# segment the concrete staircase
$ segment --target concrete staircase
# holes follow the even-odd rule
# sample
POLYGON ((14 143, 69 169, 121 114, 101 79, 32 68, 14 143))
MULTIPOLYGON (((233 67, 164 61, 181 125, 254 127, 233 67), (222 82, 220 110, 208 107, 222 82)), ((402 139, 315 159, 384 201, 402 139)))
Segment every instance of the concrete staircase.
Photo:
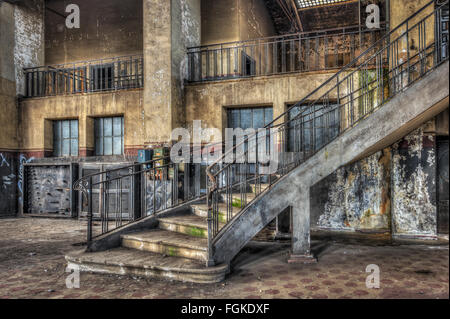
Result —
MULTIPOLYGON (((207 222, 208 208, 204 201, 190 206, 180 213, 156 218, 156 226, 144 230, 120 234, 120 247, 93 252, 80 251, 67 255, 66 259, 70 267, 77 267, 82 271, 98 273, 122 275, 134 275, 146 277, 155 277, 187 282, 204 283, 215 283, 223 281, 229 270, 229 265, 225 263, 214 267, 205 267, 208 256, 207 238, 208 234, 207 222)), ((221 220, 226 221, 226 205, 219 205, 219 215, 221 220)), ((238 200, 237 196, 234 215, 240 211, 240 194, 238 200)), ((255 194, 251 192, 246 193, 248 202, 255 198, 255 194)), ((220 223, 221 229, 225 224, 220 223)))

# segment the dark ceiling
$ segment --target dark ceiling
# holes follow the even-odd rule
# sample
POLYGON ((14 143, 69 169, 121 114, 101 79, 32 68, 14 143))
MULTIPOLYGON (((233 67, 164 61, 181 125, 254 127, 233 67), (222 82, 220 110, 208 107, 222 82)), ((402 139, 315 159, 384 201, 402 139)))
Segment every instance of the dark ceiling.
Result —
MULTIPOLYGON (((298 10, 299 16, 303 30, 304 32, 338 28, 349 26, 355 26, 359 25, 359 13, 358 15, 359 4, 359 0, 355 0, 339 4, 327 5, 298 10)), ((297 27, 296 18, 291 11, 291 17, 288 17, 284 10, 280 7, 280 2, 288 3, 291 0, 264 0, 273 20, 277 34, 286 34, 300 31, 297 27)), ((384 21, 385 13, 384 0, 361 0, 361 15, 363 20, 365 13, 365 7, 370 3, 376 3, 380 5, 381 11, 381 20, 384 21)))

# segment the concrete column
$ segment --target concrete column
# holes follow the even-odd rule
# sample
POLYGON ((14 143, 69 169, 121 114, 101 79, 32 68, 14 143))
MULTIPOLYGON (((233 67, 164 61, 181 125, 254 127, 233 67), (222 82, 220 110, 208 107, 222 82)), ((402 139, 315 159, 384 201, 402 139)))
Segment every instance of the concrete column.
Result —
POLYGON ((291 207, 292 211, 292 249, 290 257, 288 261, 290 263, 315 263, 316 259, 311 255, 310 248, 310 192, 309 188, 305 188, 298 193, 300 195, 293 206, 291 207))
POLYGON ((200 0, 143 0, 143 4, 144 74, 145 81, 144 94, 144 105, 143 109, 145 124, 146 145, 153 146, 171 143, 171 133, 174 128, 185 127, 184 90, 184 79, 186 78, 187 66, 186 47, 200 45, 200 0))

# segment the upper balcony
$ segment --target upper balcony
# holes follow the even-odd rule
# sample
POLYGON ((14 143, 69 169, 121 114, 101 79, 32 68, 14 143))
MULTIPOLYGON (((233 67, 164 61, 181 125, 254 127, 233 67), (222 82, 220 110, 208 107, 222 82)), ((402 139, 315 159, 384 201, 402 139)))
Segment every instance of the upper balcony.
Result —
POLYGON ((143 72, 143 55, 134 55, 132 56, 127 56, 65 64, 28 68, 24 69, 25 75, 25 97, 29 98, 80 93, 87 93, 128 89, 142 88, 144 83, 143 72))
POLYGON ((339 69, 348 64, 378 40, 385 33, 385 28, 374 30, 362 30, 358 26, 292 34, 288 35, 268 37, 249 40, 188 48, 188 81, 192 83, 210 81, 217 81, 231 79, 285 74, 292 73, 325 71, 339 69))

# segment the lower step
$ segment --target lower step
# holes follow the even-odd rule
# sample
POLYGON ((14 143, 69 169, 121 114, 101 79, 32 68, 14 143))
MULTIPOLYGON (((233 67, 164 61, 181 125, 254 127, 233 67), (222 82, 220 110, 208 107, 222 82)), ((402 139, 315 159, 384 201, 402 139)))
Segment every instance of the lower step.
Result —
POLYGON ((162 255, 123 248, 116 248, 109 251, 89 253, 82 251, 73 252, 68 254, 66 258, 69 267, 79 269, 83 272, 87 272, 104 274, 125 275, 168 279, 178 281, 196 283, 217 283, 223 281, 228 271, 228 265, 221 265, 213 267, 206 267, 205 263, 188 259, 176 257, 163 257, 162 255))
POLYGON ((160 254, 166 256, 187 258, 207 262, 207 240, 205 239, 192 237, 178 233, 159 229, 153 230, 121 236, 122 243, 122 247, 160 254))

